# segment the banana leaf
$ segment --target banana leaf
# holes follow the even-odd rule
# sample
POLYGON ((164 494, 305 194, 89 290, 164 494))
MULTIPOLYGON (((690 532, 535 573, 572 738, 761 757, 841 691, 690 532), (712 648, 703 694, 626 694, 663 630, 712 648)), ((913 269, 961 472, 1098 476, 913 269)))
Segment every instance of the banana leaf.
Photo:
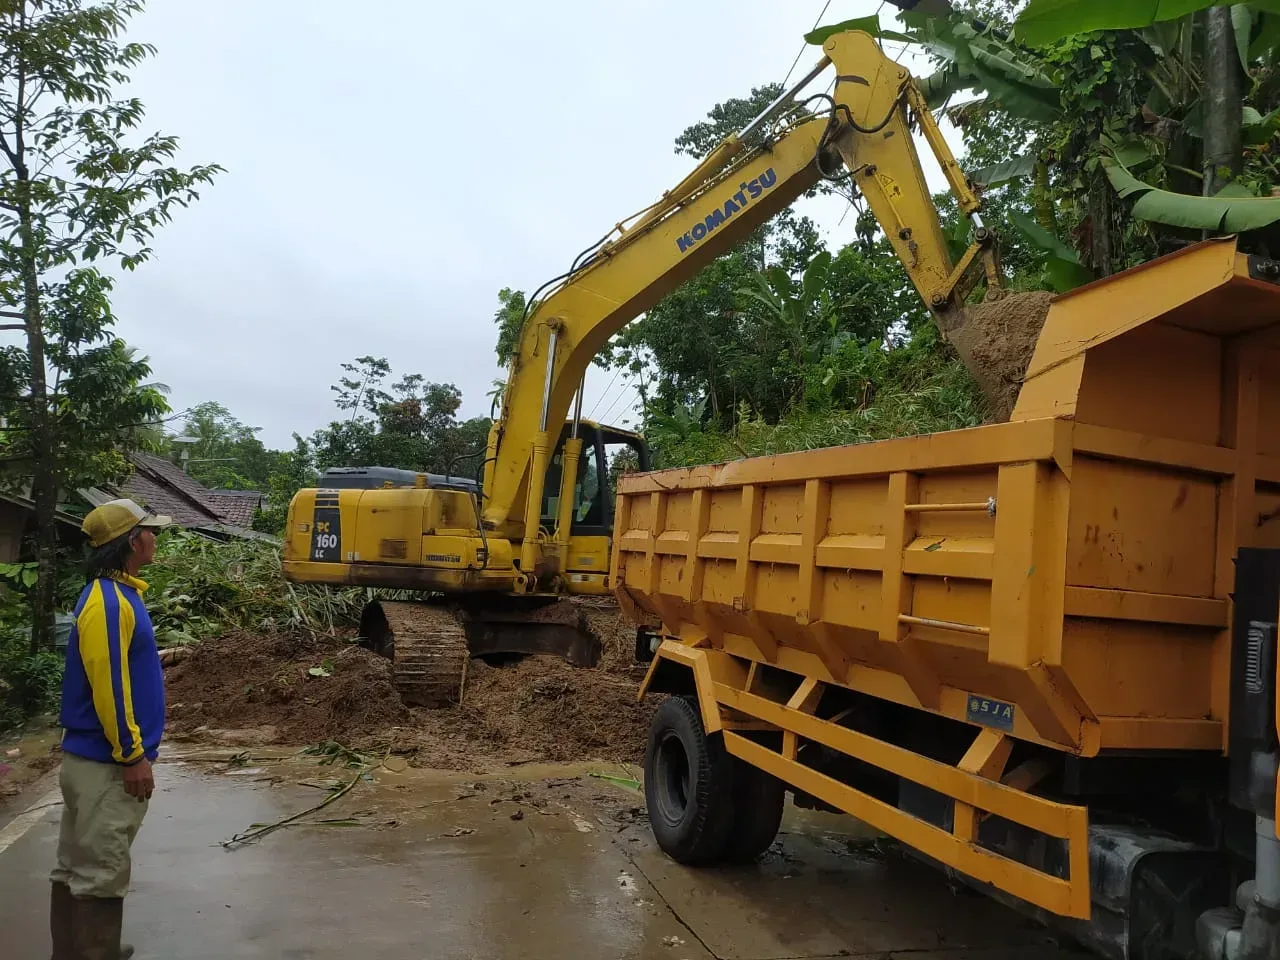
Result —
POLYGON ((1071 247, 1024 213, 1014 211, 1009 215, 1013 223, 1029 242, 1046 253, 1045 272, 1056 292, 1065 292, 1092 280, 1092 272, 1081 263, 1078 253, 1071 247))
POLYGON ((1250 40, 1255 14, 1249 7, 1242 3, 1237 3, 1231 7, 1230 12, 1237 49, 1242 69, 1247 76, 1249 70, 1249 50, 1250 40))
POLYGON ((1280 198, 1245 197, 1222 194, 1211 197, 1192 196, 1159 189, 1137 179, 1123 165, 1113 158, 1104 157, 1101 162, 1114 188, 1122 198, 1136 197, 1132 213, 1137 218, 1167 225, 1225 233, 1235 233, 1263 227, 1280 220, 1280 198))
MULTIPOLYGON (((1032 47, 1044 46, 1068 36, 1102 30, 1114 30, 1146 27, 1158 22, 1175 20, 1194 12, 1223 4, 1208 0, 1030 0, 1015 22, 1014 35, 1017 40, 1032 47)), ((1261 12, 1280 13, 1280 0, 1256 0, 1250 6, 1261 12)))
POLYGON ((983 167, 970 172, 969 177, 976 184, 987 187, 995 187, 1031 175, 1034 169, 1037 158, 1034 153, 1026 153, 1010 160, 983 167))
POLYGON ((850 19, 833 24, 819 27, 804 35, 806 43, 822 46, 832 35, 848 31, 862 31, 878 39, 887 39, 899 42, 918 42, 914 37, 892 30, 881 30, 877 13, 869 16, 850 19))

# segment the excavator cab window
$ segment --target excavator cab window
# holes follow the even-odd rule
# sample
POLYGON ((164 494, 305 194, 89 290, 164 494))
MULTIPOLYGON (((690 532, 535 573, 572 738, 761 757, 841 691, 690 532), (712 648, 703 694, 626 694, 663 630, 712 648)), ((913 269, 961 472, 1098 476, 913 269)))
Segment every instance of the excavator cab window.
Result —
MULTIPOLYGON (((649 470, 648 450, 642 438, 634 434, 583 423, 579 432, 583 445, 576 478, 570 533, 577 535, 609 535, 613 524, 617 479, 625 473, 649 470)), ((555 530, 563 465, 563 443, 569 432, 567 426, 548 465, 544 489, 540 523, 548 530, 555 530)))

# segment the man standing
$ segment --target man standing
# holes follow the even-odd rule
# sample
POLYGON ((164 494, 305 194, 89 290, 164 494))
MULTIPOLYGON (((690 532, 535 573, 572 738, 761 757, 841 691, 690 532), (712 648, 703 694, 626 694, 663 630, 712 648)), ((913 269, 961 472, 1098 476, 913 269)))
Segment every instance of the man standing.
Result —
POLYGON ((123 900, 130 883, 130 850, 154 789, 151 762, 156 758, 165 720, 163 677, 152 624, 141 597, 148 585, 137 577, 140 570, 155 557, 156 529, 171 524, 169 517, 148 516, 132 499, 117 499, 98 506, 85 517, 82 526, 92 550, 88 563, 88 582, 75 608, 76 619, 67 650, 60 721, 63 731, 60 779, 63 807, 56 868, 52 871, 51 926, 54 960, 126 960, 134 950, 120 943, 123 900))

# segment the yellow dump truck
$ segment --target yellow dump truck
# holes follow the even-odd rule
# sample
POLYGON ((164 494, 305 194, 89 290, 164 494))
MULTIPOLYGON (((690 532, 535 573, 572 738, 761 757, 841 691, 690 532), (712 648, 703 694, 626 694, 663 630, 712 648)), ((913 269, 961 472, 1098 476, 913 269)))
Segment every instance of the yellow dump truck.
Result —
POLYGON ((1206 242, 1057 298, 1050 308, 1010 422, 952 432, 624 477, 617 497, 613 567, 618 600, 638 619, 662 625, 640 631, 636 655, 651 662, 640 693, 669 693, 654 719, 646 761, 646 798, 655 836, 666 853, 688 864, 754 858, 774 840, 786 789, 799 804, 847 812, 974 884, 1071 929, 1078 938, 1113 957, 1275 957, 1280 949, 1280 845, 1276 833, 1276 632, 1280 575, 1280 263, 1244 255, 1231 238, 1206 242))

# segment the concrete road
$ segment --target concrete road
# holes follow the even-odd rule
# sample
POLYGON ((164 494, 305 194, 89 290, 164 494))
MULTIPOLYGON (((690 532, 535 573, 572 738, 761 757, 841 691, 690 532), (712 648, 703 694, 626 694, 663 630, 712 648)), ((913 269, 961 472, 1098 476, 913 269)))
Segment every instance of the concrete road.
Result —
MULTIPOLYGON (((919 960, 1050 960, 1080 956, 1049 946, 1043 932, 982 897, 949 889, 938 874, 832 830, 825 819, 794 820, 777 848, 757 867, 693 871, 670 862, 654 847, 636 795, 572 771, 521 769, 522 783, 501 777, 382 770, 312 818, 341 819, 340 823, 283 828, 253 843, 226 850, 220 842, 257 823, 269 823, 309 807, 325 794, 313 778, 351 776, 345 769, 293 763, 230 771, 207 763, 167 763, 157 767, 159 789, 137 842, 132 891, 126 903, 126 938, 137 944, 139 960, 236 960, 258 958, 405 960, 515 960, 569 957, 579 960, 775 960, 904 956, 919 960)), ((0 830, 0 955, 13 960, 47 959, 47 874, 54 855, 58 815, 56 780, 45 780, 44 798, 0 830)))

